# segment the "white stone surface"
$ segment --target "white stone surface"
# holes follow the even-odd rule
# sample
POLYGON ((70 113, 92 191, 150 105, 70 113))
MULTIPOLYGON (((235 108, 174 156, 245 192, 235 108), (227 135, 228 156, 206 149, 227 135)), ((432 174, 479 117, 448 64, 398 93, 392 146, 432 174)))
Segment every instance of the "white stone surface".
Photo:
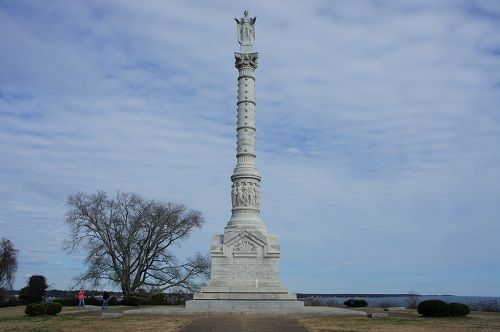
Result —
POLYGON ((377 318, 383 318, 388 317, 388 313, 384 313, 376 312, 374 313, 372 313, 368 315, 368 317, 377 318))
POLYGON ((254 24, 255 26, 256 17, 252 18, 248 16, 248 12, 246 9, 244 12, 244 17, 239 19, 235 19, 237 23, 237 31, 238 41, 240 45, 240 52, 252 52, 252 46, 255 41, 255 29, 254 24))
POLYGON ((407 309, 404 307, 387 307, 389 308, 384 308, 384 311, 390 311, 388 312, 395 311, 404 311, 407 309))
POLYGON ((287 315, 336 316, 366 316, 366 312, 355 310, 331 307, 314 306, 314 307, 309 306, 296 309, 218 309, 214 308, 206 309, 192 309, 176 306, 157 306, 154 307, 126 310, 122 313, 125 315, 187 315, 202 314, 206 315, 229 314, 246 314, 269 315, 287 315))
POLYGON ((287 289, 282 287, 279 272, 280 242, 278 236, 269 234, 266 227, 260 216, 260 176, 256 166, 256 103, 254 71, 257 67, 258 53, 253 52, 252 46, 255 40, 255 18, 249 18, 246 10, 243 18, 237 20, 238 36, 240 52, 235 53, 235 65, 238 70, 237 115, 237 137, 236 166, 231 177, 232 184, 231 191, 232 215, 224 230, 224 234, 213 235, 211 246, 211 258, 212 264, 210 280, 200 293, 194 295, 194 300, 186 302, 186 308, 202 310, 221 309, 294 309, 303 308, 303 301, 298 301, 295 294, 289 293, 287 289))
POLYGON ((106 313, 104 312, 100 315, 104 318, 118 318, 124 315, 120 313, 106 313))
POLYGON ((265 310, 270 309, 300 309, 304 307, 303 302, 294 300, 274 300, 276 301, 270 300, 194 300, 186 302, 186 309, 207 310, 215 309, 216 310, 234 310, 257 309, 265 310))

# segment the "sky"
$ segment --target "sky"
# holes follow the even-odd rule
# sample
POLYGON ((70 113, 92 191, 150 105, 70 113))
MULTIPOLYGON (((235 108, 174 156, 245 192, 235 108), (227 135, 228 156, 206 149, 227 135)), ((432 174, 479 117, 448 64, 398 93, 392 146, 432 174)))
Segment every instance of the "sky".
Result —
POLYGON ((183 203, 202 212, 207 223, 173 251, 182 257, 199 252, 208 254, 212 234, 221 233, 231 215, 230 179, 235 163, 237 73, 233 53, 238 50, 235 19, 246 9, 257 18, 255 50, 259 52, 259 66, 256 71, 257 121, 257 166, 261 175, 261 216, 270 233, 281 237, 281 279, 292 292, 325 293, 404 293, 500 296, 500 9, 500 1, 356 1, 100 1, 4 1, 0 3, 0 237, 9 238, 19 250, 15 288, 22 288, 31 274, 45 274, 52 288, 69 289, 73 276, 83 271, 84 251, 68 254, 62 247, 70 232, 64 221, 68 196, 79 191, 134 192, 150 199, 183 203))

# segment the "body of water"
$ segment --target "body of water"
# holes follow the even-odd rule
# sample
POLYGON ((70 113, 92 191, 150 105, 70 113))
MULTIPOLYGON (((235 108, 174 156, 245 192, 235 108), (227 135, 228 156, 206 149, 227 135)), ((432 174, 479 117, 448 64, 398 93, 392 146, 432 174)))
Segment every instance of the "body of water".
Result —
MULTIPOLYGON (((365 299, 370 307, 407 306, 410 300, 410 296, 347 296, 349 297, 341 296, 323 296, 319 295, 312 295, 313 298, 319 300, 322 305, 342 306, 345 301, 351 298, 360 299, 365 299)), ((472 310, 500 311, 500 297, 461 296, 447 295, 418 295, 416 298, 417 303, 421 302, 425 300, 436 299, 444 301, 448 303, 452 302, 468 304, 472 310)))

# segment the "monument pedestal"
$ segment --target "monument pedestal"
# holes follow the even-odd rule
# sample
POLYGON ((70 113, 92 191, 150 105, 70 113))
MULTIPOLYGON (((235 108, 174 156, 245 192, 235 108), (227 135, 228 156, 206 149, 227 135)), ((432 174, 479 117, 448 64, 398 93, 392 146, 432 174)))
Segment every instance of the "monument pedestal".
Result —
POLYGON ((203 287, 200 293, 195 294, 193 300, 186 303, 186 308, 199 310, 216 309, 299 309, 304 307, 303 302, 298 300, 295 294, 289 293, 287 289, 282 287, 279 274, 279 263, 280 247, 278 237, 255 231, 244 230, 239 232, 231 231, 226 231, 224 235, 214 235, 212 239, 211 254, 212 262, 211 277, 207 287, 203 287))

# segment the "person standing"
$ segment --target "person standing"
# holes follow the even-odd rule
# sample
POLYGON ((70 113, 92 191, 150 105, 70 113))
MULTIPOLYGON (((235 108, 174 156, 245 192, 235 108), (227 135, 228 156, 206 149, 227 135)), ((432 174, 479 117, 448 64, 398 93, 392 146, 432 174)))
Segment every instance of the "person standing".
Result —
POLYGON ((107 310, 108 306, 108 301, 110 297, 109 291, 108 293, 106 289, 104 289, 102 296, 102 301, 103 299, 102 306, 101 310, 107 310))
POLYGON ((85 293, 83 289, 79 289, 81 290, 78 293, 78 298, 79 302, 78 307, 83 307, 81 308, 85 307, 85 300, 84 302, 85 297, 85 293))

